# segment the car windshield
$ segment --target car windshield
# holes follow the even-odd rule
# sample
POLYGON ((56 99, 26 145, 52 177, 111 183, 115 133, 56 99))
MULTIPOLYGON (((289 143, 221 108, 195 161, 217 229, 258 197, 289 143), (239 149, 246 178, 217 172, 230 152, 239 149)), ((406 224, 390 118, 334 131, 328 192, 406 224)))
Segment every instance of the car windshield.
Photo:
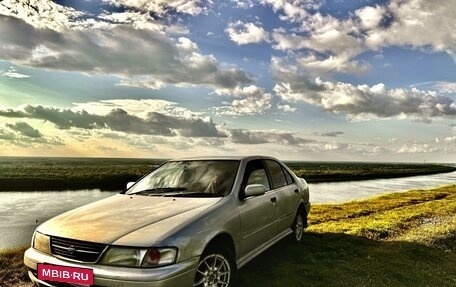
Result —
POLYGON ((129 189, 125 194, 133 195, 156 196, 202 197, 219 197, 227 195, 230 191, 233 185, 237 170, 239 165, 239 161, 229 160, 195 160, 193 161, 174 161, 168 162, 158 168, 154 171, 143 178, 129 189))

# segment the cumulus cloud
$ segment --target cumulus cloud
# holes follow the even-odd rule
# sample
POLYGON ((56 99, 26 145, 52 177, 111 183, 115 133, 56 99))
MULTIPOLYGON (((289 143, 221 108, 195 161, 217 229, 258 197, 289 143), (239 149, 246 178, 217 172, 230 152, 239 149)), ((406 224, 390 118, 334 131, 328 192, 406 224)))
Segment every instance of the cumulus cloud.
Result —
POLYGON ((435 51, 448 53, 456 62, 456 36, 454 32, 456 25, 456 19, 454 16, 456 13, 456 7, 452 1, 445 1, 436 6, 434 2, 423 0, 412 0, 408 1, 392 0, 386 7, 391 15, 392 20, 386 28, 379 26, 367 32, 366 43, 369 48, 374 49, 378 49, 382 47, 394 45, 405 46, 410 46, 418 48, 424 48, 429 47, 435 51))
POLYGON ((0 127, 0 143, 4 144, 5 143, 11 144, 15 146, 31 147, 40 146, 50 146, 63 145, 64 143, 61 139, 55 136, 49 137, 45 136, 38 130, 34 128, 26 122, 17 122, 15 123, 7 123, 2 127, 0 127))
POLYGON ((78 20, 83 14, 83 13, 74 9, 54 3, 53 1, 41 0, 4 0, 0 2, 0 14, 11 16, 22 19, 27 23, 39 29, 50 29, 60 31, 70 27, 74 27, 79 25, 78 20))
POLYGON ((376 118, 410 118, 428 121, 435 117, 451 117, 456 115, 456 103, 448 96, 440 95, 435 92, 423 91, 415 88, 409 89, 396 88, 391 90, 381 83, 373 86, 363 85, 354 85, 349 83, 325 81, 318 78, 312 82, 308 76, 299 73, 298 69, 292 67, 287 69, 281 59, 273 59, 271 66, 277 83, 274 89, 275 93, 287 102, 304 102, 319 107, 328 112, 346 114, 349 118, 357 120, 376 118))
POLYGON ((138 83, 142 80, 158 85, 171 84, 205 85, 217 88, 232 88, 253 82, 244 71, 233 67, 221 68, 213 56, 200 54, 196 45, 188 39, 182 37, 176 40, 169 38, 165 35, 150 30, 136 29, 130 26, 120 25, 107 30, 101 29, 79 30, 67 30, 65 34, 47 29, 37 29, 20 20, 5 16, 0 16, 0 29, 3 44, 0 48, 0 58, 20 64, 33 67, 101 74, 109 74, 130 79, 138 83))
POLYGON ((39 131, 28 124, 24 122, 18 122, 14 124, 6 124, 6 128, 7 127, 18 132, 24 136, 32 138, 40 138, 43 136, 42 135, 39 131))
POLYGON ((263 89, 259 87, 254 85, 243 87, 237 87, 231 90, 227 89, 218 89, 214 92, 219 95, 227 95, 232 96, 237 98, 230 102, 222 102, 223 106, 216 107, 212 108, 217 115, 223 115, 236 116, 249 115, 262 114, 271 109, 272 107, 272 96, 270 93, 266 93, 263 89))
POLYGON ((268 41, 269 36, 267 32, 261 27, 257 26, 253 23, 245 23, 239 20, 238 21, 230 23, 225 31, 228 35, 232 41, 239 45, 242 45, 254 43, 258 43, 268 41))
POLYGON ((241 8, 245 9, 254 7, 257 3, 258 4, 255 0, 231 0, 231 2, 233 2, 237 8, 241 8))
POLYGON ((440 93, 445 94, 456 94, 456 82, 442 81, 432 81, 428 82, 424 82, 418 83, 411 85, 412 88, 417 88, 434 90, 440 93))
POLYGON ((339 55, 330 55, 326 57, 319 57, 313 53, 309 53, 308 55, 295 58, 297 62, 302 67, 306 69, 315 74, 319 74, 336 72, 353 73, 362 73, 366 72, 370 69, 370 65, 367 62, 350 59, 353 58, 347 53, 343 53, 339 55))
POLYGON ((201 113, 195 112, 181 106, 175 102, 153 99, 141 99, 137 100, 131 99, 115 99, 113 100, 106 100, 77 103, 73 103, 72 111, 87 111, 88 113, 100 115, 107 115, 114 109, 123 109, 129 114, 142 118, 147 117, 148 113, 155 112, 163 114, 168 116, 185 118, 189 119, 201 116, 201 113))
POLYGON ((92 21, 88 23, 87 22, 83 23, 85 27, 93 27, 91 28, 102 27, 111 28, 117 25, 130 25, 135 28, 140 29, 146 29, 161 33, 168 34, 189 34, 189 29, 180 23, 164 23, 155 19, 151 16, 149 12, 133 11, 125 11, 123 12, 114 12, 110 13, 106 12, 98 15, 97 18, 97 22, 92 21), (91 23, 93 25, 87 25, 91 23))
POLYGON ((210 5, 213 1, 199 0, 102 0, 105 2, 113 5, 126 7, 127 8, 132 8, 137 10, 151 12, 160 15, 164 15, 170 12, 177 12, 194 16, 203 13, 207 12, 208 8, 208 4, 210 5))
POLYGON ((272 131, 258 131, 242 129, 229 129, 229 137, 233 143, 246 144, 261 144, 272 143, 279 144, 296 145, 305 144, 313 141, 296 136, 292 133, 288 132, 272 131))
POLYGON ((309 10, 317 9, 319 6, 318 1, 310 0, 301 1, 285 0, 262 0, 261 3, 268 5, 272 7, 274 11, 281 13, 280 19, 285 21, 296 22, 301 22, 309 16, 309 10))
POLYGON ((298 109, 295 107, 293 107, 287 104, 281 105, 282 104, 277 104, 277 108, 282 111, 287 113, 292 112, 296 112, 298 109))
POLYGON ((456 36, 454 32, 456 25, 456 7, 452 2, 447 2, 437 5, 425 0, 413 0, 409 1, 393 0, 386 5, 367 6, 357 9, 348 18, 339 19, 330 15, 311 11, 317 8, 314 1, 274 1, 264 0, 263 4, 272 6, 274 10, 281 14, 281 19, 293 23, 292 28, 278 28, 272 34, 273 48, 283 51, 293 51, 292 55, 298 64, 312 73, 316 74, 336 72, 349 73, 363 73, 370 69, 370 65, 356 58, 368 50, 378 50, 385 47, 394 46, 403 46, 417 48, 428 51, 445 52, 456 61, 456 36))
POLYGON ((395 150, 396 153, 430 153, 437 152, 441 151, 441 149, 437 147, 428 144, 422 143, 416 143, 412 144, 404 145, 403 146, 395 150))
POLYGON ((362 35, 360 30, 356 21, 350 18, 343 20, 338 19, 330 15, 323 15, 319 12, 311 14, 309 13, 300 14, 302 18, 299 22, 299 27, 292 32, 283 28, 277 29, 271 34, 274 41, 273 48, 283 51, 298 51, 298 53, 294 53, 297 63, 308 70, 315 73, 341 72, 348 73, 359 73, 364 72, 369 69, 369 64, 353 59, 364 52, 366 49, 362 39, 362 35))
POLYGON ((37 119, 51 122, 59 129, 68 129, 75 128, 91 130, 96 129, 104 129, 123 132, 133 134, 160 135, 165 136, 174 136, 178 135, 186 137, 224 137, 225 135, 219 131, 211 119, 206 121, 198 117, 188 118, 176 117, 152 111, 147 114, 144 118, 132 115, 122 109, 118 108, 113 109, 107 114, 103 115, 91 114, 84 110, 76 111, 69 109, 61 109, 49 107, 27 105, 20 109, 12 109, 0 110, 0 117, 37 119))
POLYGON ((376 7, 369 6, 363 7, 355 11, 355 14, 359 19, 361 27, 365 29, 370 29, 377 28, 381 23, 384 18, 387 11, 386 7, 381 6, 377 5, 376 7))

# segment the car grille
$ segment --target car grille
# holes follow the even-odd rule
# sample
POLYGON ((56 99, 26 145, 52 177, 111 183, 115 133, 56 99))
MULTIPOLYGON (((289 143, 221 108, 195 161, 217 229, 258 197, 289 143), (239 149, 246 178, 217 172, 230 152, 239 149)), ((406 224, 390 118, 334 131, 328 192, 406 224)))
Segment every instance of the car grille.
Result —
POLYGON ((94 243, 70 239, 55 237, 51 237, 51 253, 54 255, 77 261, 86 262, 96 262, 100 257, 106 246, 105 244, 94 243))

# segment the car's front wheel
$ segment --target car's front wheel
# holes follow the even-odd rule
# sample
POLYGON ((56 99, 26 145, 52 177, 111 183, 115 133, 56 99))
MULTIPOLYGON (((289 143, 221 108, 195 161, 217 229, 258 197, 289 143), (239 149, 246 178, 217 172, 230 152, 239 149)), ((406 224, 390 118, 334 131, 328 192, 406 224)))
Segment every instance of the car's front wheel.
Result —
POLYGON ((300 242, 302 240, 304 231, 304 218, 302 213, 299 209, 294 220, 292 227, 291 227, 293 231, 293 237, 296 242, 300 242))
POLYGON ((202 255, 199 263, 197 269, 193 286, 196 287, 217 287, 221 286, 226 287, 230 287, 235 286, 235 281, 237 272, 233 257, 228 250, 220 250, 210 249, 202 255))

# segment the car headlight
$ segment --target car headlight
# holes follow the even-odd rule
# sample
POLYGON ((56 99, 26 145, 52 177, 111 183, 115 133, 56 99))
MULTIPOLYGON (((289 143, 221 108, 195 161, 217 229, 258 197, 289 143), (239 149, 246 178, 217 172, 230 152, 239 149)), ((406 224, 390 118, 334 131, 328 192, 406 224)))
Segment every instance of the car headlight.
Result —
POLYGON ((142 263, 143 268, 144 267, 155 267, 167 265, 174 263, 175 263, 176 258, 177 254, 177 250, 174 248, 151 248, 146 255, 142 263))
POLYGON ((35 231, 34 235, 33 236, 32 247, 41 252, 49 254, 51 253, 50 248, 50 237, 39 232, 35 231))
POLYGON ((171 264, 175 262, 177 252, 175 248, 150 248, 150 249, 123 247, 110 247, 105 253, 100 263, 101 264, 114 266, 135 267, 158 267, 171 264))

